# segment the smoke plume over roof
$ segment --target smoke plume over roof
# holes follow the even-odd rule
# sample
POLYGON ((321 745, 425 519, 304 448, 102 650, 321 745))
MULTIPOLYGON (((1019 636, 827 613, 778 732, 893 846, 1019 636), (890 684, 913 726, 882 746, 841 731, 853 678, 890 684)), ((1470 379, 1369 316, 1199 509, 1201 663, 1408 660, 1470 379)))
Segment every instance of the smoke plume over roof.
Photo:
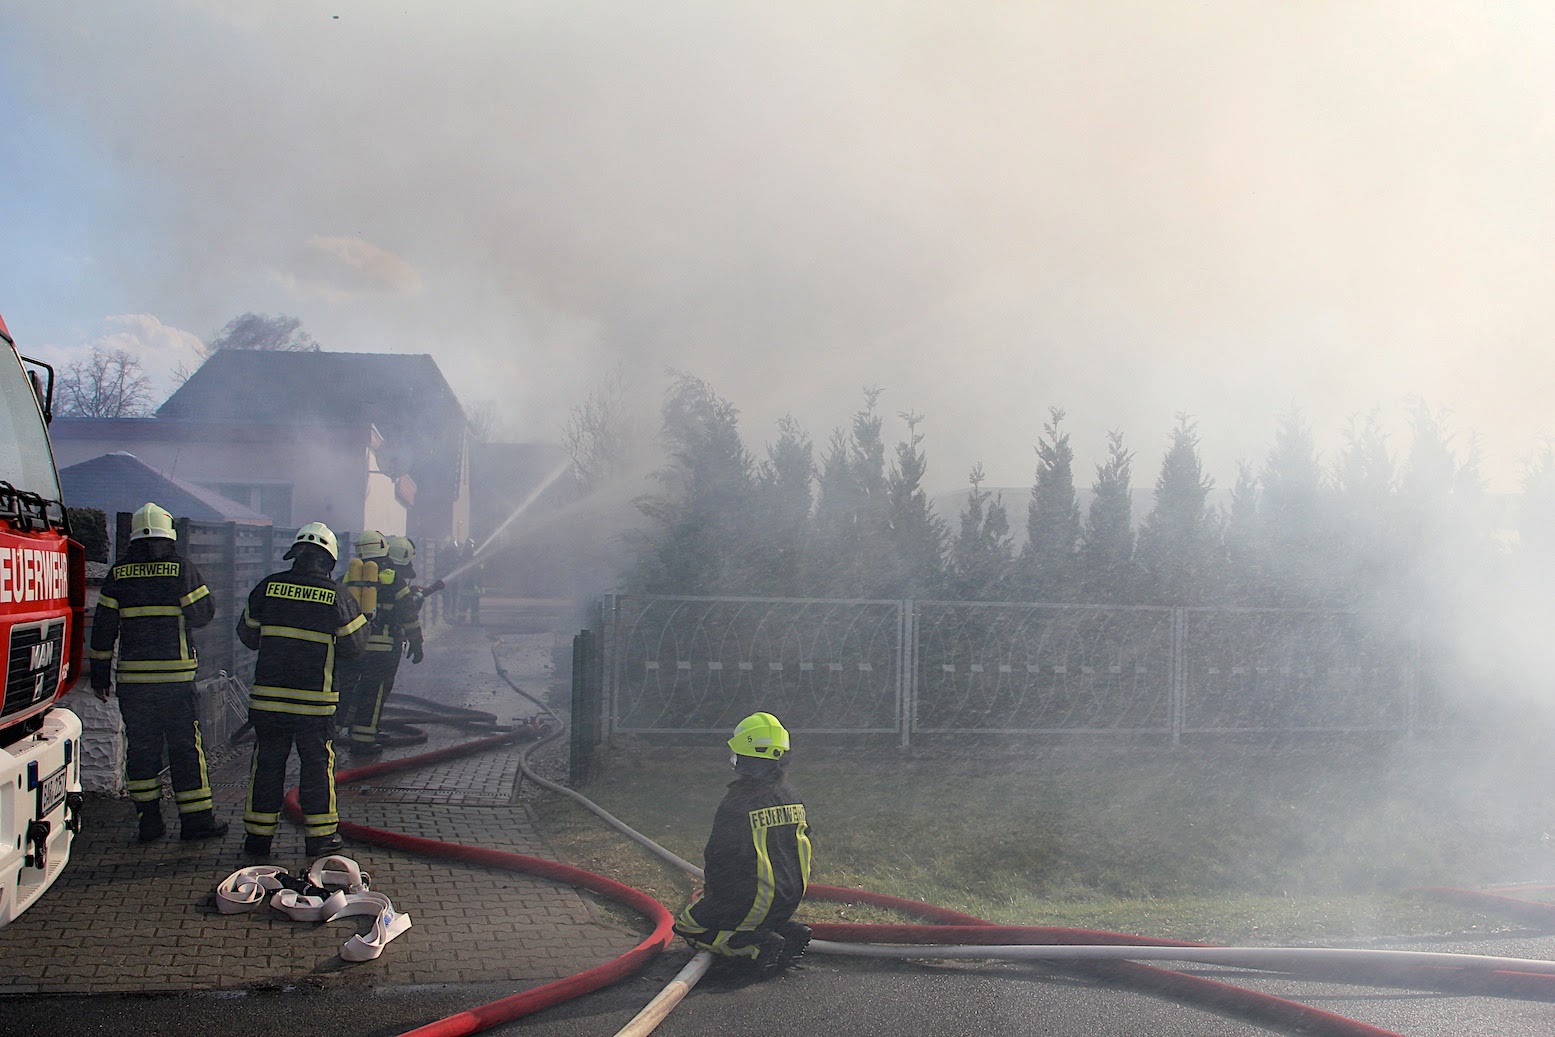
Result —
POLYGON ((1460 430, 1482 432, 1491 472, 1504 489, 1545 428, 1554 170, 1555 11, 1542 4, 1037 3, 932 5, 690 2, 372 3, 235 5, 189 0, 83 7, 21 0, 0 16, 8 57, 0 89, 25 111, 23 144, 47 147, 70 199, 34 177, 21 198, 30 265, 58 270, 50 311, 25 298, 0 300, 22 342, 79 346, 81 325, 129 311, 205 337, 241 311, 296 313, 324 349, 433 354, 462 397, 500 399, 512 434, 550 439, 599 374, 625 359, 651 406, 667 366, 700 374, 742 410, 747 438, 760 444, 790 410, 818 441, 861 403, 860 386, 884 386, 883 409, 921 412, 934 485, 953 489, 980 459, 992 485, 1027 484, 1047 407, 1066 407, 1084 482, 1109 427, 1126 432, 1149 479, 1178 410, 1199 418, 1207 470, 1227 486, 1237 458, 1262 455, 1277 412, 1300 406, 1328 448, 1348 415, 1380 407, 1393 419, 1410 393, 1451 409, 1460 430), (73 214, 57 241, 38 228, 54 212, 73 214))

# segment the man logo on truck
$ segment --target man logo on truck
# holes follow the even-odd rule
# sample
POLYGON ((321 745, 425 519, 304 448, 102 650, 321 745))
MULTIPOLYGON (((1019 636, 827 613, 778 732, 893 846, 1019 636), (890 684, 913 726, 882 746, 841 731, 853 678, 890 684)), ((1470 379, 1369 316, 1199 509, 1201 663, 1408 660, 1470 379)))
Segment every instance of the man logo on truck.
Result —
POLYGON ((31 650, 29 670, 40 671, 52 666, 54 659, 54 642, 44 642, 37 645, 32 646, 31 650))

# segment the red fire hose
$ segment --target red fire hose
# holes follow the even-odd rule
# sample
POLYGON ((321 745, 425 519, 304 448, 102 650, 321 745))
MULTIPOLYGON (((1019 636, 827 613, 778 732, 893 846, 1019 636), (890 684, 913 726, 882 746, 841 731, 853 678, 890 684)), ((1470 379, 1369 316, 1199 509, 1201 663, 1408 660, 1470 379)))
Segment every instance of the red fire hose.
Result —
MULTIPOLYGON (((632 950, 598 967, 445 1018, 408 1032, 404 1037, 458 1037, 527 1015, 609 986, 647 965, 672 942, 672 916, 664 906, 643 892, 598 874, 556 862, 511 852, 439 841, 342 821, 340 830, 354 840, 423 855, 455 860, 551 878, 595 891, 644 914, 653 925, 653 931, 632 950)), ((538 736, 539 728, 526 728, 407 758, 381 761, 337 773, 341 783, 358 781, 383 773, 431 763, 538 736)), ((286 812, 296 821, 303 817, 295 787, 285 797, 286 812)))
MULTIPOLYGON (((341 830, 352 839, 389 848, 557 879, 597 892, 644 914, 653 924, 653 932, 629 952, 592 969, 416 1028, 402 1037, 459 1037, 548 1008, 606 987, 646 966, 672 942, 672 915, 662 904, 639 890, 586 870, 522 854, 443 842, 342 821, 341 830)), ((953 910, 875 892, 812 884, 806 894, 813 899, 871 904, 925 920, 929 925, 812 924, 813 933, 820 939, 853 942, 931 945, 953 945, 968 942, 984 945, 1121 945, 1203 947, 1208 945, 1112 932, 1039 926, 1002 926, 953 910)), ((1396 1033, 1309 1006, 1225 983, 1127 960, 1070 962, 1063 967, 1118 985, 1161 994, 1278 1029, 1328 1037, 1399 1037, 1396 1033)), ((1352 966, 1342 970, 1317 966, 1301 970, 1313 978, 1343 982, 1427 988, 1482 995, 1555 999, 1555 977, 1505 971, 1379 966, 1358 971, 1352 966)), ((342 784, 468 754, 539 736, 539 727, 529 727, 412 757, 382 761, 338 773, 342 784)), ((1514 907, 1547 923, 1555 916, 1555 907, 1458 890, 1426 892, 1514 907)), ((286 795, 287 813, 301 819, 296 788, 286 795)))
MULTIPOLYGON (((938 923, 928 926, 815 923, 810 928, 818 938, 850 942, 946 944, 969 942, 984 944, 1097 944, 1174 946, 1203 946, 1190 943, 1112 932, 1063 928, 998 926, 983 919, 928 904, 877 893, 813 884, 805 896, 823 900, 867 903, 938 923)), ((1115 961, 1069 966, 1093 977, 1136 989, 1159 993, 1215 1010, 1234 1013, 1255 1023, 1325 1037, 1401 1037, 1393 1032, 1296 1002, 1221 982, 1130 961, 1115 961)))

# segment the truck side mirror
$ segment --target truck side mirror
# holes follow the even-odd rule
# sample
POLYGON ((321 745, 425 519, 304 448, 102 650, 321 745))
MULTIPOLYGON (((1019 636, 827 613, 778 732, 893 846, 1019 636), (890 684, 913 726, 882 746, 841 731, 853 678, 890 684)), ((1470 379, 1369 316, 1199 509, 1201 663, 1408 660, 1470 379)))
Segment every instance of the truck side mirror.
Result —
POLYGON ((45 370, 48 376, 46 386, 36 369, 28 369, 27 373, 46 424, 52 423, 52 411, 55 377, 54 369, 51 365, 22 356, 23 362, 45 370))

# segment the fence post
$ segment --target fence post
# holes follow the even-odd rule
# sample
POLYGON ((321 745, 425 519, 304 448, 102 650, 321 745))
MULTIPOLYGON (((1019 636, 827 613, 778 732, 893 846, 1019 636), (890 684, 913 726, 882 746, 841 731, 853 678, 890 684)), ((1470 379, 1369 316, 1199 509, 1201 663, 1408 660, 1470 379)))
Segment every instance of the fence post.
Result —
MULTIPOLYGON (((243 599, 244 591, 239 585, 236 537, 237 523, 227 522, 223 531, 221 546, 223 561, 227 573, 228 601, 235 604, 243 599)), ((236 671, 236 632, 234 623, 225 623, 224 628, 223 643, 225 648, 223 668, 230 674, 236 671)))
POLYGON ((587 748, 582 732, 589 707, 586 700, 584 675, 586 662, 588 631, 584 629, 575 635, 572 642, 570 728, 568 763, 568 782, 574 788, 578 788, 588 768, 583 758, 587 748))
POLYGON ((899 602, 899 645, 898 704, 900 728, 900 747, 910 748, 912 730, 916 717, 916 638, 915 603, 911 598, 899 602))
POLYGON ((602 735, 604 740, 612 742, 615 732, 615 722, 619 712, 618 702, 620 679, 618 669, 619 645, 619 595, 609 593, 600 604, 599 627, 602 636, 600 648, 603 716, 602 735))
POLYGON ((132 512, 116 512, 114 539, 112 547, 112 562, 117 564, 123 561, 129 544, 132 530, 132 512))
POLYGON ((598 650, 594 637, 588 629, 579 632, 573 639, 571 686, 571 724, 569 754, 569 783, 574 788, 580 788, 592 777, 594 740, 600 708, 590 677, 593 671, 593 659, 598 650))
POLYGON ((1170 672, 1170 713, 1171 743, 1174 748, 1180 745, 1186 712, 1186 665, 1185 660, 1186 610, 1182 608, 1173 608, 1172 639, 1170 672))

